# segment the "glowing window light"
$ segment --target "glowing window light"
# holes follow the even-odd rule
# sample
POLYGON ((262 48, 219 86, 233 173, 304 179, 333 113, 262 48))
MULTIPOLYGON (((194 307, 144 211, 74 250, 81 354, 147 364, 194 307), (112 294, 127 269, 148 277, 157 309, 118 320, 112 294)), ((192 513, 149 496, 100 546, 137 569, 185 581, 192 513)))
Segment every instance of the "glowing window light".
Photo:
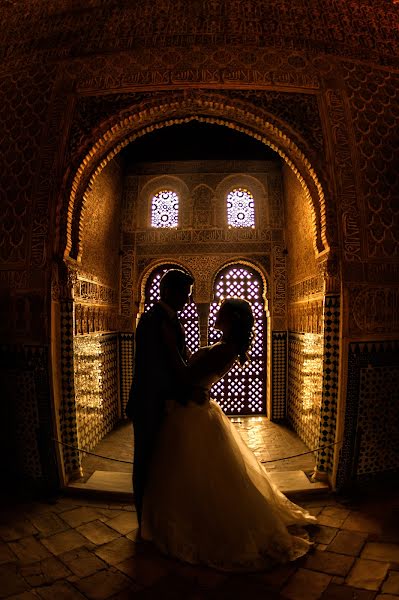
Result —
POLYGON ((227 196, 227 218, 229 227, 255 227, 254 202, 253 194, 244 188, 234 188, 227 196))
POLYGON ((179 202, 179 196, 172 190, 163 189, 152 197, 151 212, 151 226, 158 228, 173 228, 178 226, 179 202))

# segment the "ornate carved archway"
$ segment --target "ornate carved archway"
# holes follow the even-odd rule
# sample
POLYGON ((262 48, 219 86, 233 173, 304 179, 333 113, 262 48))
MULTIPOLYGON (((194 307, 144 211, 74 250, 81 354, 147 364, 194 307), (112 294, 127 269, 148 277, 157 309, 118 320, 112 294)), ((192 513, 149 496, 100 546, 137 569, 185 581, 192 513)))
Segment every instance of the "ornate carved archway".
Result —
MULTIPOLYGON (((187 93, 165 93, 164 102, 159 99, 132 105, 101 124, 82 146, 77 161, 64 180, 64 193, 58 213, 59 217, 57 243, 58 257, 72 263, 80 261, 82 253, 82 229, 83 217, 90 190, 97 176, 112 159, 129 143, 153 130, 184 123, 192 120, 225 126, 250 136, 269 146, 280 155, 295 174, 302 186, 311 209, 313 234, 313 243, 315 254, 326 266, 324 281, 335 280, 335 263, 330 267, 331 260, 327 261, 331 247, 335 245, 335 226, 330 220, 335 211, 331 209, 331 199, 326 199, 324 190, 329 188, 328 184, 315 169, 303 150, 309 147, 306 141, 282 120, 248 102, 227 98, 215 93, 191 90, 187 93)), ((335 421, 326 409, 327 419, 331 421, 331 428, 326 436, 324 424, 322 441, 330 441, 334 434, 335 421)), ((73 471, 79 465, 74 457, 67 457, 68 471, 73 471)), ((330 457, 323 456, 320 461, 323 470, 327 470, 330 457)), ((68 429, 64 427, 63 438, 70 442, 68 429)), ((73 389, 67 393, 72 396, 73 389)))
POLYGON ((163 102, 158 101, 143 102, 121 111, 100 126, 81 152, 78 166, 67 179, 65 187, 64 205, 60 212, 60 217, 58 242, 59 252, 64 258, 79 261, 81 256, 82 219, 88 195, 96 177, 102 170, 126 145, 149 132, 162 128, 195 120, 225 126, 246 134, 269 146, 278 153, 295 173, 305 191, 306 196, 312 208, 313 222, 313 241, 316 255, 328 253, 331 243, 330 236, 334 230, 327 221, 326 198, 320 176, 300 148, 306 146, 306 142, 282 120, 251 104, 237 100, 231 100, 214 93, 191 89, 189 93, 167 93, 163 102))

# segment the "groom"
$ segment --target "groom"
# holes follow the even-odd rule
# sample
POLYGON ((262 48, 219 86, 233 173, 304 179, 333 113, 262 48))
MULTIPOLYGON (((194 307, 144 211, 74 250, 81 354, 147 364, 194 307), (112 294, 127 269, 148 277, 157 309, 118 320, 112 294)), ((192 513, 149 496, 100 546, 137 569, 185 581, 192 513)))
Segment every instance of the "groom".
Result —
POLYGON ((160 283, 160 300, 149 310, 141 315, 136 332, 133 380, 125 415, 133 421, 134 435, 133 489, 139 525, 141 525, 142 508, 144 491, 152 453, 156 443, 158 434, 165 415, 167 399, 179 399, 176 359, 185 363, 188 357, 183 329, 176 312, 182 310, 190 297, 194 280, 190 274, 178 269, 170 269, 162 277, 160 283))

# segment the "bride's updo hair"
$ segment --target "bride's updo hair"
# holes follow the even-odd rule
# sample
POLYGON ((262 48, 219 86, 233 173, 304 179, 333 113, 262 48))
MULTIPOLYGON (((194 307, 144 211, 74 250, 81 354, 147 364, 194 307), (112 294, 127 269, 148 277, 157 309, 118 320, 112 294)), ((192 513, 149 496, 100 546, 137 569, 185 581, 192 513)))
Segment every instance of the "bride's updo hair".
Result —
POLYGON ((222 303, 219 310, 221 313, 229 318, 231 325, 230 338, 237 344, 239 351, 238 357, 241 367, 248 361, 248 351, 253 339, 253 334, 254 318, 250 304, 248 301, 238 298, 227 298, 222 303))

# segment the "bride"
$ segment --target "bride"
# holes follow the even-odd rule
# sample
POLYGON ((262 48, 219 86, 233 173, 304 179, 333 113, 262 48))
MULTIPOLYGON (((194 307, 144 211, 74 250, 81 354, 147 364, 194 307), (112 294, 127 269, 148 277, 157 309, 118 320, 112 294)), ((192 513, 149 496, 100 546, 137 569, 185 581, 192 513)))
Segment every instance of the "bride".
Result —
POLYGON ((271 481, 262 465, 246 445, 233 425, 216 402, 209 398, 210 388, 232 368, 237 360, 243 366, 248 359, 247 353, 251 343, 254 320, 249 302, 230 297, 223 302, 217 315, 215 327, 223 333, 221 341, 198 350, 191 358, 188 366, 180 365, 182 378, 189 382, 186 405, 176 402, 170 405, 154 453, 144 498, 141 532, 142 538, 153 542, 164 553, 192 564, 201 564, 227 571, 255 571, 296 559, 306 553, 311 545, 305 532, 297 526, 316 523, 316 518, 286 498, 271 481))

